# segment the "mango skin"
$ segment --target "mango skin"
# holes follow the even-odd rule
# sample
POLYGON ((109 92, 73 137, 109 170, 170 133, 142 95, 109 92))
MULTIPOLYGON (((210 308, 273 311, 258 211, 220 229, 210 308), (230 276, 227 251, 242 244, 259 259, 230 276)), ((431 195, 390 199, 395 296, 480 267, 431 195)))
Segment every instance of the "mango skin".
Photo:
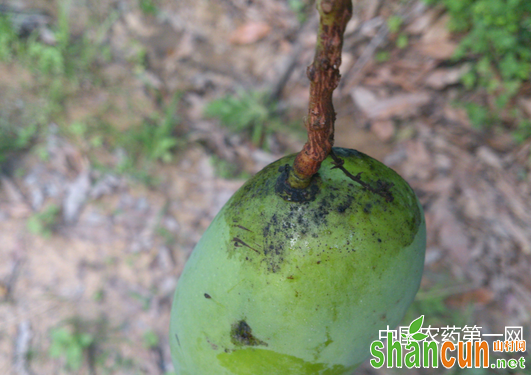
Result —
POLYGON ((318 190, 312 201, 300 203, 287 201, 275 192, 280 168, 287 164, 292 165, 295 155, 285 157, 269 165, 243 185, 222 209, 204 234, 191 255, 179 280, 172 307, 170 329, 170 347, 177 375, 347 375, 368 357, 370 344, 387 325, 394 327, 399 323, 418 290, 423 270, 426 241, 425 221, 421 205, 412 189, 396 172, 366 155, 353 150, 334 148, 335 154, 344 160, 344 168, 354 176, 361 172, 361 181, 374 187, 391 184, 392 201, 363 187, 334 166, 330 157, 325 160, 314 183, 318 190))

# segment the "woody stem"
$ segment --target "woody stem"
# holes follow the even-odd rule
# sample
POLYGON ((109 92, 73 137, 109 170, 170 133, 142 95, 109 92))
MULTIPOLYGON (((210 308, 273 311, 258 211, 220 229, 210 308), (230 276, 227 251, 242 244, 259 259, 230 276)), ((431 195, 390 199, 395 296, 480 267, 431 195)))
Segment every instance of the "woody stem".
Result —
POLYGON ((310 81, 310 96, 308 114, 305 120, 305 124, 308 134, 308 140, 297 156, 288 178, 288 184, 294 188, 305 188, 310 184, 312 176, 317 173, 323 160, 330 154, 334 141, 334 125, 336 117, 332 101, 333 90, 338 86, 340 79, 339 69, 341 62, 341 53, 343 42, 343 36, 346 26, 352 15, 352 0, 317 0, 317 7, 320 17, 316 49, 314 60, 307 70, 307 75, 310 81))

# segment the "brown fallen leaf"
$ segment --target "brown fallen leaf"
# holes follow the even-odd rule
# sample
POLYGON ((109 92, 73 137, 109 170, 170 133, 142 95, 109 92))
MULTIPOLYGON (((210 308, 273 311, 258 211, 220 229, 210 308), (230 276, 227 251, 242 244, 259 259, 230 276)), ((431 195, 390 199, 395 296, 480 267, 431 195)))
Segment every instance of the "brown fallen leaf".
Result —
POLYGON ((431 42, 427 43, 423 42, 416 44, 414 48, 420 53, 425 56, 433 58, 439 60, 445 60, 450 59, 453 55, 457 47, 457 43, 450 41, 444 41, 439 41, 431 42))
POLYGON ((489 289, 485 288, 480 288, 447 298, 446 303, 450 306, 456 308, 465 307, 471 303, 482 306, 486 305, 493 300, 495 295, 494 292, 489 289))
POLYGON ((466 269, 467 265, 470 260, 470 242, 468 237, 463 230, 463 225, 457 222, 455 217, 450 214, 453 217, 449 217, 447 221, 441 223, 439 234, 439 241, 442 247, 448 251, 451 259, 459 265, 462 269, 466 269))
POLYGON ((447 41, 451 38, 450 32, 447 26, 450 19, 450 14, 445 14, 437 19, 435 23, 432 24, 429 28, 423 35, 421 39, 423 43, 430 43, 438 41, 447 41))
POLYGON ((373 92, 366 88, 361 86, 355 86, 351 91, 351 96, 355 104, 364 112, 369 111, 378 101, 377 97, 373 92))
POLYGON ((476 155, 478 158, 480 160, 491 167, 498 169, 500 169, 504 166, 500 158, 493 150, 486 146, 481 146, 476 150, 476 155))
POLYGON ((514 220, 508 215, 501 215, 500 220, 512 236, 513 240, 516 242, 523 253, 528 255, 531 254, 531 238, 529 235, 529 230, 521 226, 516 224, 514 220))
POLYGON ((425 92, 417 92, 419 93, 403 94, 399 94, 383 100, 379 100, 375 105, 365 108, 364 111, 369 118, 381 120, 389 119, 395 117, 404 118, 416 114, 420 108, 430 102, 431 96, 425 92))
POLYGON ((518 103, 520 107, 527 115, 531 117, 531 97, 523 97, 518 99, 518 103))
POLYGON ((456 107, 446 103, 443 109, 443 114, 446 119, 451 122, 466 126, 466 127, 471 128, 472 126, 470 122, 469 117, 465 109, 456 107))
POLYGON ((423 34, 428 27, 433 24, 436 17, 440 14, 441 10, 436 8, 434 9, 430 9, 420 16, 415 18, 411 23, 411 24, 406 27, 405 31, 410 34, 419 35, 423 34))
POLYGON ((260 40, 269 34, 272 28, 266 23, 262 22, 251 21, 235 29, 231 34, 229 39, 232 44, 243 45, 251 44, 256 42, 260 40))
POLYGON ((380 121, 374 121, 371 125, 370 130, 381 140, 385 142, 390 141, 393 136, 395 132, 394 122, 390 120, 382 120, 380 121))
POLYGON ((428 30, 422 37, 419 43, 415 45, 415 49, 425 56, 440 60, 445 60, 452 57, 457 47, 457 43, 450 40, 451 36, 447 26, 450 16, 447 14, 439 18, 428 30))
POLYGON ((464 65, 456 68, 447 69, 443 68, 433 71, 425 80, 426 85, 435 89, 442 89, 450 85, 458 83, 461 77, 468 71, 469 67, 468 65, 464 65))

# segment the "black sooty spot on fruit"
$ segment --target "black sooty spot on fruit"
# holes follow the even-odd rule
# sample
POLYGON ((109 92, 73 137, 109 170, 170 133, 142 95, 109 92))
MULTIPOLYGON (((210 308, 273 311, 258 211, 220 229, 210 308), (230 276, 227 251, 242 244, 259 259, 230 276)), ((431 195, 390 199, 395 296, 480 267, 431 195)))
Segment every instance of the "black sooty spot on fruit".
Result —
MULTIPOLYGON (((391 192, 390 188, 396 184, 392 192, 398 192, 402 189, 411 189, 406 183, 394 178, 392 172, 380 172, 379 162, 355 150, 333 149, 337 155, 345 159, 345 166, 359 181, 346 180, 334 172, 334 178, 330 179, 326 168, 315 177, 308 188, 291 191, 286 181, 294 155, 271 164, 251 179, 232 197, 224 208, 224 215, 230 227, 226 250, 229 258, 237 257, 248 267, 258 270, 274 273, 280 272, 288 261, 292 266, 298 267, 293 255, 299 251, 302 258, 306 254, 301 244, 311 241, 316 242, 320 253, 329 255, 337 250, 323 245, 329 234, 320 229, 343 223, 351 234, 356 232, 356 236, 372 235, 375 242, 382 243, 384 239, 393 241, 393 233, 397 231, 409 232, 400 237, 401 246, 406 246, 413 240, 421 223, 421 215, 416 203, 400 199, 392 200, 386 194, 391 192), (394 220, 392 225, 372 231, 364 230, 367 215, 374 215, 377 219, 383 212, 388 223, 394 220), (398 211, 408 213, 398 224, 394 217, 398 211), (355 170, 356 165, 368 168, 374 166, 373 172, 355 170)), ((353 253, 357 244, 348 241, 344 252, 353 253)), ((323 262, 329 260, 324 256, 323 262)))
POLYGON ((347 209, 351 207, 354 200, 355 199, 353 195, 347 195, 346 199, 341 202, 336 208, 337 212, 342 213, 344 213, 347 209))
POLYGON ((237 346, 268 346, 267 343, 253 336, 251 327, 247 323, 244 319, 236 322, 232 325, 230 334, 232 343, 237 346))
POLYGON ((360 158, 364 156, 365 155, 361 153, 356 150, 352 149, 347 149, 343 148, 338 147, 334 148, 334 152, 339 156, 347 157, 351 156, 360 158))
POLYGON ((319 175, 314 175, 309 186, 303 189, 292 188, 287 181, 291 167, 287 164, 279 168, 280 175, 276 181, 275 189, 275 193, 287 201, 300 203, 303 202, 309 202, 314 201, 316 197, 320 192, 319 185, 321 182, 319 175))

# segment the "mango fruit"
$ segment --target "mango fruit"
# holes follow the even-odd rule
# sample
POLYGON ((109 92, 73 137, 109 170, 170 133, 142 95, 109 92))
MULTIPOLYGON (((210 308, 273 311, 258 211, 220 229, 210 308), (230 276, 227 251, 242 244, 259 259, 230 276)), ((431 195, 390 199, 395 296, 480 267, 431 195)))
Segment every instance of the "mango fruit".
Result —
POLYGON ((334 148, 334 154, 344 162, 341 170, 329 155, 307 189, 291 189, 285 180, 296 155, 285 157, 267 166, 243 185, 219 212, 194 249, 178 282, 171 311, 170 342, 172 357, 178 375, 349 375, 369 354, 370 343, 378 337, 379 330, 397 326, 418 290, 423 270, 426 241, 425 221, 422 208, 413 190, 396 172, 374 159, 355 150, 334 148))

